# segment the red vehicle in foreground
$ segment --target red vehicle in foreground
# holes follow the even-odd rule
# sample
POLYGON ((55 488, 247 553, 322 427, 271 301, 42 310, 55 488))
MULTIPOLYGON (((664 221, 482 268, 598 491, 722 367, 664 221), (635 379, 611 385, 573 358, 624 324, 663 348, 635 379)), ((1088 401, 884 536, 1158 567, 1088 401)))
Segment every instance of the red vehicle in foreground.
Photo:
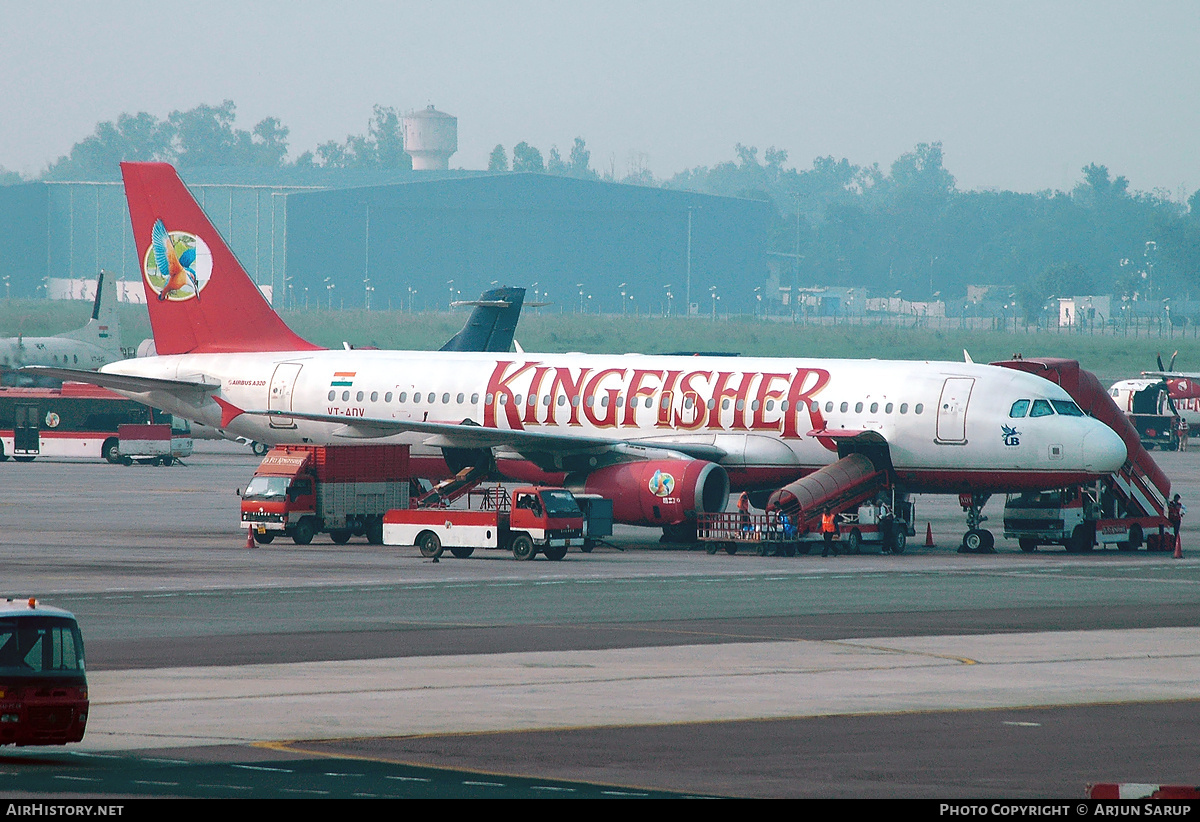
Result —
POLYGON ((75 617, 67 611, 43 605, 32 599, 10 599, 0 600, 0 745, 58 745, 80 741, 84 735, 89 705, 82 636, 75 617))

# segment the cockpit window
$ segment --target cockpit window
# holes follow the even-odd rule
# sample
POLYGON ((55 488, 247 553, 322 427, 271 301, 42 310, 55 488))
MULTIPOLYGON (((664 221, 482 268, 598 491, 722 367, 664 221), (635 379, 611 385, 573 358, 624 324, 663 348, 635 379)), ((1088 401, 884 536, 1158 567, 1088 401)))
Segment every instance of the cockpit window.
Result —
POLYGON ((1052 400, 1051 403, 1058 414, 1066 416, 1075 416, 1079 417, 1084 415, 1083 411, 1073 401, 1065 400, 1052 400))
POLYGON ((1053 415, 1054 411, 1049 400, 1038 399, 1033 401, 1030 417, 1039 417, 1053 415))
POLYGON ((1026 414, 1030 404, 1030 400, 1026 399, 1022 399, 1014 402, 1010 410, 1010 418, 1023 418, 1026 414))

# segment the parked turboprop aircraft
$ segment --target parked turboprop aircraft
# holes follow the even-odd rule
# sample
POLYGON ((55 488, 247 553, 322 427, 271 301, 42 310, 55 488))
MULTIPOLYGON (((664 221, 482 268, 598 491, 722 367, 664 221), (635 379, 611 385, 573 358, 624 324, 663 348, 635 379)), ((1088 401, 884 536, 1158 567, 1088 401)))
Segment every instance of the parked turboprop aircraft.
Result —
POLYGON ((1059 487, 1111 474, 1126 460, 1125 445, 1109 427, 1085 415, 1059 386, 1020 371, 972 363, 739 357, 322 350, 295 335, 272 311, 169 164, 135 163, 122 166, 158 357, 114 363, 96 375, 49 368, 46 373, 98 383, 154 406, 259 441, 286 443, 344 443, 370 439, 405 442, 441 452, 450 470, 493 463, 503 475, 520 480, 558 481, 612 498, 616 521, 680 530, 700 513, 724 510, 730 489, 774 489, 838 460, 839 451, 870 450, 905 492, 961 493, 973 498, 968 520, 974 530, 988 493, 1059 487), (187 260, 193 269, 182 278, 172 267, 187 260))
POLYGON ((1188 427, 1194 431, 1200 427, 1200 373, 1175 371, 1173 367, 1178 351, 1175 351, 1165 369, 1160 355, 1158 359, 1158 371, 1142 372, 1141 377, 1117 382, 1110 387, 1110 394, 1122 409, 1131 413, 1136 412, 1162 414, 1177 413, 1186 420, 1188 427))
POLYGON ((105 272, 101 271, 98 278, 91 319, 83 328, 48 337, 29 337, 19 336, 0 340, 0 370, 15 370, 25 366, 57 366, 86 369, 96 369, 108 363, 123 359, 120 343, 120 333, 116 301, 115 286, 111 283, 105 288, 105 272))

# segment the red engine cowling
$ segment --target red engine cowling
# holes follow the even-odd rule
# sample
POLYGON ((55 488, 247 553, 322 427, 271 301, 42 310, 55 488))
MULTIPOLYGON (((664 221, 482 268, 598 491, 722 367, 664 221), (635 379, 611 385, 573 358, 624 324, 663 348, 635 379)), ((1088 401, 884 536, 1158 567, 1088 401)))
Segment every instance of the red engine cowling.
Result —
POLYGON ((566 486, 575 492, 596 494, 612 500, 614 521, 625 524, 655 526, 672 525, 695 520, 697 513, 716 513, 724 510, 728 502, 730 485, 726 471, 717 464, 701 460, 651 460, 612 465, 585 474, 579 473, 568 476, 566 486))

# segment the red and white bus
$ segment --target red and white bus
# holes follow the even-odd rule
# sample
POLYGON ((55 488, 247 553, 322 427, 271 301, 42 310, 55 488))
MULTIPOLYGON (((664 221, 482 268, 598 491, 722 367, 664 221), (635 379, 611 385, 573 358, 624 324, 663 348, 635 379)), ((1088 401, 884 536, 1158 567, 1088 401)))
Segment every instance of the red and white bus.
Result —
POLYGON ((57 388, 0 387, 0 462, 12 457, 18 461, 28 462, 37 457, 102 458, 114 463, 124 461, 119 447, 118 426, 125 424, 167 423, 171 425, 174 456, 186 456, 191 453, 190 428, 186 420, 175 418, 105 389, 80 383, 68 382, 57 388))

